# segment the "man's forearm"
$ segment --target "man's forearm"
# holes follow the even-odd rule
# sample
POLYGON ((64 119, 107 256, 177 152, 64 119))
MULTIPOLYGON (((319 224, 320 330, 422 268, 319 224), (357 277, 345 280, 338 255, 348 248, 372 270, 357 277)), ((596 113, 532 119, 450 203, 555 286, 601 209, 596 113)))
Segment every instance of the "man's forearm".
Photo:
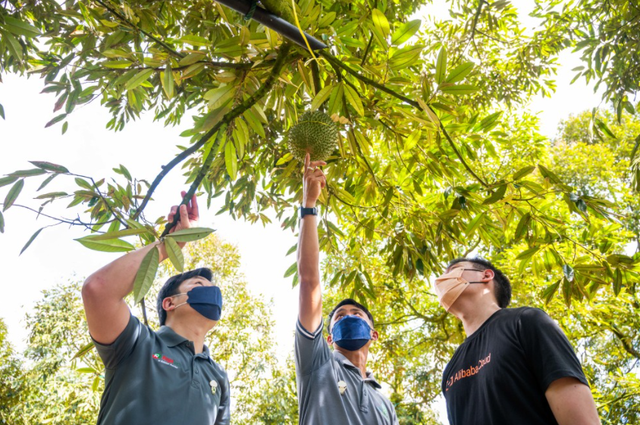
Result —
POLYGON ((101 268, 89 276, 85 282, 84 286, 95 286, 94 290, 98 290, 101 294, 101 298, 106 297, 116 300, 122 299, 132 291, 135 277, 146 254, 152 249, 158 248, 160 252, 159 258, 161 263, 167 257, 166 252, 162 243, 158 241, 128 253, 101 268))

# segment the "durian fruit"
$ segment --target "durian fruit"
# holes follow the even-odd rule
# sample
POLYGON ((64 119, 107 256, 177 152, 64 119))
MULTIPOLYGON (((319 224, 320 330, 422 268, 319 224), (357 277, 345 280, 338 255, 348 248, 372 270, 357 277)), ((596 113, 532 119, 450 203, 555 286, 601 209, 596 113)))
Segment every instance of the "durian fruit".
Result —
POLYGON ((304 113, 298 123, 292 127, 289 131, 287 139, 289 149, 293 156, 301 162, 304 161, 306 153, 310 153, 310 161, 326 160, 336 148, 338 137, 338 128, 334 121, 327 114, 317 111, 304 113))

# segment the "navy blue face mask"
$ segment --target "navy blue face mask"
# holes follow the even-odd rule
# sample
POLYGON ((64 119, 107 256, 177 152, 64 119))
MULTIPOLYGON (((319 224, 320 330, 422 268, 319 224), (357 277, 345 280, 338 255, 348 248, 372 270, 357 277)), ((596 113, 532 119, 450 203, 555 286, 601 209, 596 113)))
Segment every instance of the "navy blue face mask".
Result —
POLYGON ((187 293, 174 294, 173 296, 184 295, 188 295, 188 298, 186 302, 176 306, 176 308, 188 303, 192 308, 205 317, 211 320, 217 321, 221 318, 222 299, 222 295, 219 287, 215 286, 196 286, 187 293))
POLYGON ((333 325, 332 332, 333 341, 341 348, 351 351, 356 351, 363 347, 371 338, 371 329, 368 323, 363 319, 357 316, 347 315, 333 325))

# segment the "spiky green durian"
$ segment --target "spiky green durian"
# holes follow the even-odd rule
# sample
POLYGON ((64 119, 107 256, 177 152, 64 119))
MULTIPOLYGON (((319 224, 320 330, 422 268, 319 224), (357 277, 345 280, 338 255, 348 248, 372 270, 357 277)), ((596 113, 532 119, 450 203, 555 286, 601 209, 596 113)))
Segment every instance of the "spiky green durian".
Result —
POLYGON ((317 111, 304 113, 298 123, 289 130, 288 137, 288 147, 293 156, 303 163, 306 153, 309 153, 311 161, 326 160, 336 148, 338 136, 338 130, 337 126, 329 116, 322 112, 317 111))

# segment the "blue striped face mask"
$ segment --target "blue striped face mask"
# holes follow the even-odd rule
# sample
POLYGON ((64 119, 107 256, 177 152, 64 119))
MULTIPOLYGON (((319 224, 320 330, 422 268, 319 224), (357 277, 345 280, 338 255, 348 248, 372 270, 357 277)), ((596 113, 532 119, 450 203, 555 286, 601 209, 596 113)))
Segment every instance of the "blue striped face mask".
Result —
POLYGON ((192 308, 205 317, 211 320, 217 321, 221 318, 222 300, 222 295, 219 287, 215 286, 196 286, 186 293, 176 294, 172 296, 188 295, 187 301, 176 306, 176 308, 188 303, 192 308))
POLYGON ((351 351, 356 351, 363 347, 371 338, 371 328, 365 320, 357 316, 351 315, 346 315, 334 324, 332 330, 332 337, 334 342, 341 348, 351 351))

